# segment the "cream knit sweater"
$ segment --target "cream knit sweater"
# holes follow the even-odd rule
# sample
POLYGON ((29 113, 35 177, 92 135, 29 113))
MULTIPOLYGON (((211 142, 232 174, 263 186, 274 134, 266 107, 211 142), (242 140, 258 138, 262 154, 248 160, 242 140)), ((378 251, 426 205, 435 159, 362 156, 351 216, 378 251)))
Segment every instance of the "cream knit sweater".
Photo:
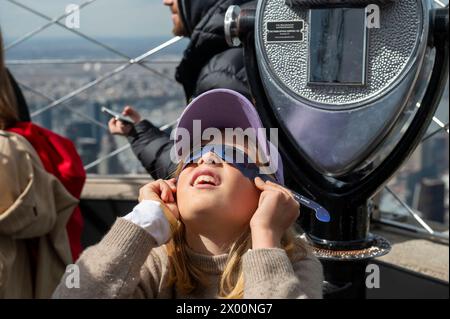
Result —
MULTIPOLYGON (((54 294, 53 298, 217 298, 220 277, 227 260, 227 255, 211 256, 201 255, 189 250, 189 262, 193 263, 203 270, 208 280, 208 285, 199 287, 192 293, 188 295, 181 294, 172 286, 168 286, 169 274, 169 263, 165 246, 158 247, 152 237, 142 228, 124 219, 119 218, 108 233, 100 243, 86 250, 77 262, 79 268, 80 280, 80 288, 68 288, 67 282, 71 281, 71 273, 66 274, 62 279, 54 294)), ((293 265, 283 249, 257 249, 248 251, 242 258, 242 267, 244 275, 244 298, 321 298, 323 277, 321 263, 311 254, 293 265)))

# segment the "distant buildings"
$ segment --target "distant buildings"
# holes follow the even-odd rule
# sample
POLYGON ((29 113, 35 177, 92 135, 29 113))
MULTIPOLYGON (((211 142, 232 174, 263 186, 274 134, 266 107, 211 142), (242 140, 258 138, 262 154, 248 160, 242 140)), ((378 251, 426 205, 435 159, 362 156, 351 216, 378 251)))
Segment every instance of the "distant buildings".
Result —
MULTIPOLYGON (((426 219, 447 224, 449 223, 449 133, 442 131, 418 146, 414 153, 391 181, 389 184, 392 190, 411 207, 426 219)), ((402 221, 406 221, 416 224, 409 214, 390 194, 385 193, 381 201, 381 210, 389 213, 392 217, 402 221)), ((448 85, 447 90, 443 97, 441 104, 447 109, 446 119, 439 116, 443 121, 448 122, 448 85)), ((434 123, 431 127, 437 127, 434 123)))
MULTIPOLYGON (((446 215, 445 198, 446 186, 443 180, 439 179, 432 179, 424 178, 420 183, 416 185, 414 200, 415 201, 413 206, 421 213, 425 219, 435 221, 443 224, 446 220, 446 215)), ((448 212, 448 205, 447 207, 447 214, 448 212)))
MULTIPOLYGON (((85 165, 117 149, 119 144, 127 143, 123 137, 113 137, 102 127, 91 122, 68 110, 73 109, 107 126, 109 118, 99 111, 105 105, 119 112, 127 105, 131 105, 140 111, 143 117, 150 120, 156 125, 164 125, 177 119, 185 105, 184 93, 180 85, 173 80, 176 63, 158 63, 150 66, 159 73, 165 75, 165 79, 139 66, 134 66, 124 72, 117 75, 64 103, 65 107, 58 106, 33 119, 39 124, 71 139, 75 144, 85 165)), ((53 99, 59 99, 118 66, 113 64, 98 65, 94 64, 45 65, 25 66, 14 66, 12 70, 16 77, 35 90, 53 99)), ((116 174, 138 173, 147 174, 144 169, 130 150, 112 158, 89 170, 89 174, 103 174, 107 175, 116 174)), ((27 101, 32 111, 46 106, 51 102, 24 89, 27 101)), ((160 59, 176 61, 180 56, 160 54, 160 59)))

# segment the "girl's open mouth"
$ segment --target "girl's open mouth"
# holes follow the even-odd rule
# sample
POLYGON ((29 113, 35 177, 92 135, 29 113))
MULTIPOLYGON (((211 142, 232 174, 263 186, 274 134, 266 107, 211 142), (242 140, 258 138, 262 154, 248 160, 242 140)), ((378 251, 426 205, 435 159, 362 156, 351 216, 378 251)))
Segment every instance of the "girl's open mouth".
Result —
POLYGON ((211 170, 207 169, 198 169, 194 174, 191 181, 191 186, 192 186, 199 189, 207 189, 214 188, 220 185, 220 177, 211 170))

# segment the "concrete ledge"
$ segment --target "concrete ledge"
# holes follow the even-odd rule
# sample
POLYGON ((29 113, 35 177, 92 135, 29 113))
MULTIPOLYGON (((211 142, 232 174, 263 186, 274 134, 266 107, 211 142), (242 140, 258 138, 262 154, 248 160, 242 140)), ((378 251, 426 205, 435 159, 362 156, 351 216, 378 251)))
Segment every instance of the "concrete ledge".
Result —
POLYGON ((139 189, 146 184, 152 181, 151 177, 145 175, 127 176, 110 176, 106 177, 94 175, 89 175, 82 193, 82 199, 89 200, 130 200, 134 201, 138 199, 139 193, 139 189))
POLYGON ((449 283, 449 245, 441 244, 424 239, 417 239, 404 232, 400 232, 390 227, 377 227, 373 232, 387 239, 391 242, 392 248, 391 252, 385 256, 378 258, 378 260, 427 276, 449 283))

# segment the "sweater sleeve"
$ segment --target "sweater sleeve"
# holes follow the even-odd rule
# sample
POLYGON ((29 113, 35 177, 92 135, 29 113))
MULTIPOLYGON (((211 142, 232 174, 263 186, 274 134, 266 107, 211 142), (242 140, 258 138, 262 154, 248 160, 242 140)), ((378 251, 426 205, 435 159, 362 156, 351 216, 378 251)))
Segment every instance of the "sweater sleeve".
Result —
MULTIPOLYGON (((149 284, 143 289, 141 276, 149 276, 143 266, 151 251, 157 244, 151 235, 143 228, 120 217, 100 243, 87 249, 81 256, 75 266, 76 271, 72 272, 67 271, 54 293, 52 298, 67 299, 103 298, 107 299, 118 298, 151 298, 157 296, 157 291, 150 291, 158 286, 149 284), (74 278, 74 274, 79 276, 78 285, 74 278)), ((156 284, 158 278, 153 278, 156 284)))
POLYGON ((273 298, 278 299, 282 298, 293 299, 299 298, 302 299, 318 299, 322 298, 323 271, 320 263, 317 258, 310 253, 304 258, 292 263, 286 253, 283 249, 274 248, 272 249, 261 249, 251 250, 246 253, 243 258, 244 286, 244 298, 255 299, 269 299, 273 298))
POLYGON ((134 153, 147 171, 154 179, 167 179, 176 170, 176 164, 173 163, 170 158, 170 151, 173 145, 169 135, 162 131, 146 120, 143 120, 135 126, 133 131, 129 134, 128 139, 134 153))

